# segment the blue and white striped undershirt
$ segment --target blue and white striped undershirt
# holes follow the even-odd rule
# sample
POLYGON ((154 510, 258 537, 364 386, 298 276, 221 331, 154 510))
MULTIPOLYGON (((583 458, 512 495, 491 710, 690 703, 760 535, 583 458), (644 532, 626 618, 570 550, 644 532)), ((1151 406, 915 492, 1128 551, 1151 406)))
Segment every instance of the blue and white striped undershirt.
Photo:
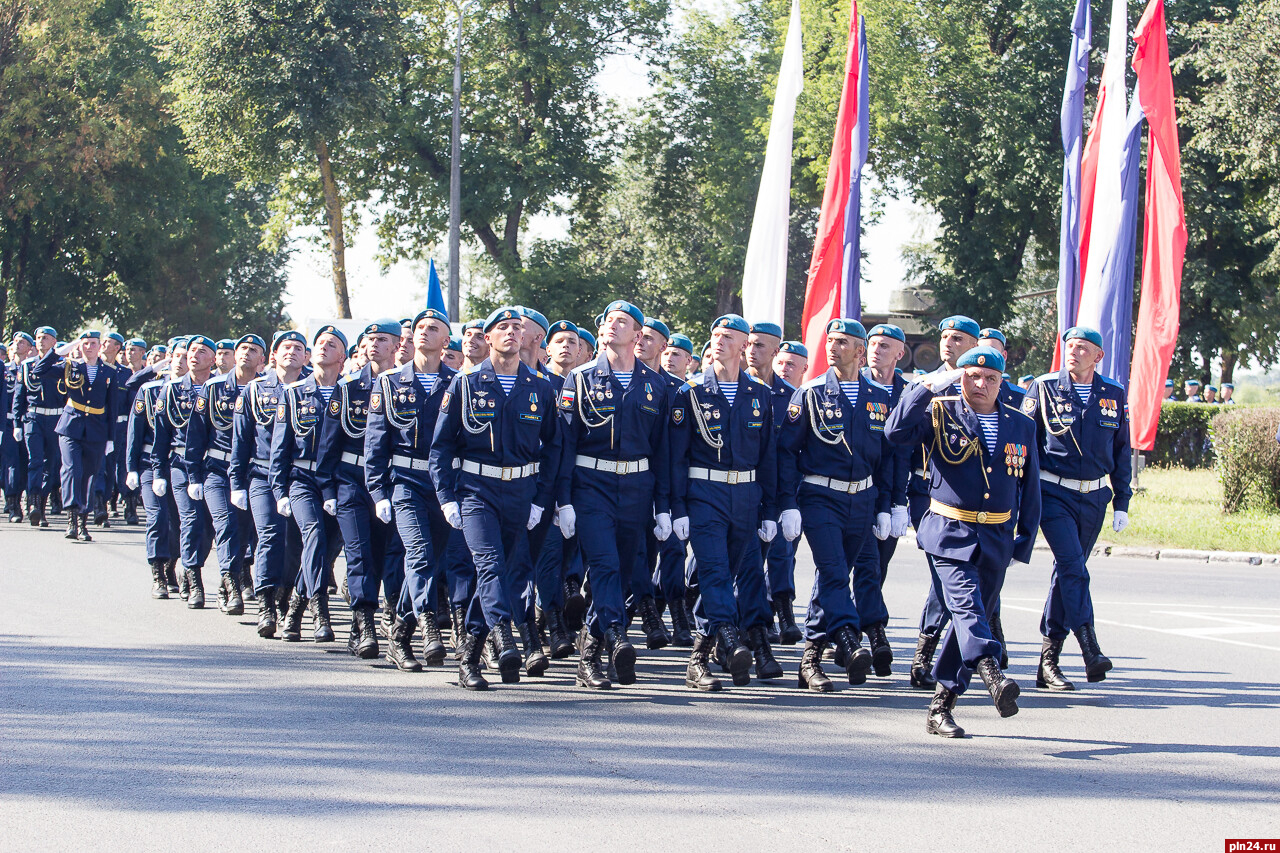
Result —
POLYGON ((335 386, 316 386, 324 400, 326 405, 329 403, 335 386))
POLYGON ((632 377, 631 373, 615 372, 614 376, 620 384, 624 392, 629 388, 630 382, 632 377))
POLYGON ((975 414, 979 421, 982 428, 983 440, 989 454, 994 454, 998 438, 999 411, 988 414, 975 414))
POLYGON ((737 383, 726 383, 719 386, 722 393, 725 397, 732 408, 736 397, 737 383))
POLYGON ((839 383, 842 394, 846 397, 852 406, 856 408, 858 400, 858 382, 856 381, 840 381, 839 383))
POLYGON ((1073 382, 1074 389, 1076 394, 1082 403, 1086 405, 1090 402, 1091 392, 1091 383, 1086 383, 1082 384, 1073 382))
POLYGON ((88 379, 88 383, 91 384, 95 381, 98 368, 97 364, 88 365, 87 363, 86 368, 88 379))
MULTIPOLYGON (((430 374, 414 371, 418 382, 425 391, 428 396, 434 393, 435 387, 438 380, 438 373, 432 373, 430 374)), ((504 390, 509 390, 504 387, 504 390)))
POLYGON ((515 374, 508 375, 500 374, 496 374, 496 377, 505 394, 511 394, 518 376, 515 374))

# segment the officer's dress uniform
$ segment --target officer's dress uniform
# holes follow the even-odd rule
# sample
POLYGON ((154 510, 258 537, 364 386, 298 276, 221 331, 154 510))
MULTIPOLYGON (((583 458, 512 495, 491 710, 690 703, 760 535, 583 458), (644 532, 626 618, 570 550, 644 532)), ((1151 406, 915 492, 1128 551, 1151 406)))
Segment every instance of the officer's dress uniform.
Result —
POLYGON ((33 525, 48 526, 45 518, 47 499, 51 491, 58 486, 60 454, 56 429, 67 399, 62 370, 55 349, 51 349, 42 356, 33 356, 23 361, 18 370, 18 380, 11 411, 13 423, 22 426, 28 462, 26 482, 28 517, 33 525))
POLYGON ((132 394, 129 389, 129 380, 134 372, 125 365, 106 365, 116 373, 114 385, 116 414, 111 437, 112 451, 107 454, 102 475, 96 478, 94 484, 94 503, 95 523, 104 524, 107 515, 106 504, 110 501, 114 506, 119 496, 126 496, 125 523, 137 523, 132 511, 133 502, 124 483, 126 471, 125 449, 127 440, 127 424, 132 405, 132 394))
POLYGON ((806 644, 799 683, 825 693, 832 685, 820 671, 820 659, 827 644, 836 646, 850 684, 863 684, 873 663, 871 654, 859 644, 858 631, 884 627, 859 613, 864 606, 878 615, 885 609, 879 595, 878 566, 857 567, 857 558, 871 535, 876 515, 889 512, 895 456, 885 437, 885 424, 891 407, 888 391, 859 374, 852 398, 832 367, 825 374, 806 383, 792 395, 780 436, 779 501, 781 509, 800 509, 803 530, 812 551, 816 570, 805 625, 806 644), (873 575, 858 585, 872 600, 853 600, 851 571, 873 575))
POLYGON ((1002 645, 992 636, 987 616, 997 604, 1009 561, 1029 562, 1041 513, 1038 458, 1034 424, 1020 412, 997 402, 998 431, 994 442, 989 442, 978 417, 961 396, 938 395, 922 383, 908 389, 886 424, 886 436, 894 443, 908 445, 923 444, 929 448, 929 505, 917 527, 917 543, 932 559, 939 595, 952 617, 943 634, 933 672, 939 690, 930 709, 950 712, 956 697, 966 689, 974 669, 978 667, 1002 715, 1016 713, 1016 686, 1001 675, 998 661, 1002 645))
POLYGON ((179 379, 167 381, 159 395, 155 423, 156 436, 152 462, 154 477, 167 480, 177 508, 180 537, 180 557, 190 589, 187 606, 197 609, 204 606, 202 570, 212 547, 212 525, 209 510, 203 500, 193 500, 188 493, 188 484, 200 482, 191 478, 185 456, 188 429, 200 395, 200 390, 189 372, 179 379))
MULTIPOLYGON (((802 635, 795 623, 794 610, 795 586, 794 581, 795 559, 795 544, 779 534, 769 543, 762 543, 762 560, 766 575, 767 588, 773 612, 778 620, 779 640, 789 645, 799 642, 802 635)), ((783 426, 786 422, 787 412, 797 389, 775 373, 770 384, 770 398, 776 430, 775 437, 780 439, 783 426)))
MULTIPOLYGON (((569 626, 565 618, 565 603, 576 595, 575 604, 584 600, 579 591, 583 574, 580 544, 577 534, 567 537, 553 518, 540 549, 535 555, 533 567, 537 606, 540 612, 538 623, 539 629, 545 631, 552 658, 563 659, 573 653, 574 645, 569 626)), ((558 399, 568 378, 547 370, 545 375, 558 399)), ((585 603, 575 615, 575 630, 582 627, 585 614, 585 603)))
MULTIPOLYGON (((688 542, 673 535, 657 544, 655 583, 671 614, 672 626, 672 644, 679 647, 690 647, 692 643, 691 605, 686 596, 686 566, 688 559, 688 542)), ((664 370, 660 372, 666 384, 666 395, 669 408, 685 380, 664 370)))
POLYGON ((12 522, 22 522, 21 496, 27 484, 27 452, 25 443, 12 435, 14 428, 22 429, 22 424, 13 414, 14 399, 19 392, 19 364, 7 362, 4 366, 3 382, 0 386, 0 418, 3 422, 3 431, 0 435, 0 482, 6 501, 6 510, 12 522))
POLYGON ((1118 511, 1127 512, 1131 497, 1131 452, 1125 388, 1096 372, 1085 400, 1078 393, 1067 370, 1040 376, 1028 390, 1021 409, 1035 420, 1040 451, 1040 474, 1043 505, 1041 530, 1054 555, 1054 567, 1041 623, 1041 633, 1055 658, 1069 632, 1076 632, 1085 653, 1088 680, 1102 681, 1111 664, 1096 648, 1093 626, 1094 618, 1086 563, 1105 520, 1108 502, 1118 511))
POLYGON ((61 477, 64 505, 69 515, 68 537, 89 541, 87 517, 91 502, 93 478, 101 473, 105 463, 106 447, 114 432, 117 375, 115 370, 100 361, 92 366, 78 360, 66 359, 61 362, 67 401, 56 426, 61 456, 61 477))
POLYGON ((232 447, 232 434, 236 405, 244 389, 236 383, 235 372, 212 376, 198 391, 196 410, 189 423, 184 457, 190 482, 202 483, 204 502, 210 515, 213 533, 213 545, 216 551, 221 577, 219 592, 220 609, 231 615, 241 615, 244 609, 241 586, 241 577, 247 531, 252 526, 249 514, 231 504, 229 470, 232 447))
MULTIPOLYGON (((313 639, 317 642, 331 642, 334 638, 329 615, 326 570, 331 563, 330 545, 317 462, 322 452, 321 439, 327 435, 321 424, 330 416, 328 409, 333 387, 327 395, 313 375, 285 387, 283 400, 276 406, 276 417, 268 468, 268 482, 277 507, 285 497, 302 538, 301 569, 289 603, 282 634, 284 641, 299 641, 303 611, 309 607, 313 622, 313 639)), ((329 432, 328 439, 333 441, 337 437, 329 432)))
POLYGON ((744 370, 740 373, 731 405, 712 369, 690 379, 677 391, 671 410, 669 436, 672 471, 672 517, 689 517, 691 547, 697 565, 699 594, 693 610, 697 631, 686 684, 703 689, 718 690, 719 683, 701 668, 717 637, 735 685, 749 684, 752 657, 740 633, 759 627, 761 639, 772 616, 758 559, 748 554, 759 549, 757 531, 763 520, 777 521, 777 464, 773 417, 768 388, 744 370))
POLYGON ((169 496, 155 496, 152 486, 154 479, 153 455, 155 435, 155 424, 160 393, 165 383, 164 379, 156 379, 154 367, 149 367, 129 378, 130 392, 134 400, 128 419, 125 452, 126 473, 138 474, 140 494, 146 517, 144 538, 147 559, 152 570, 154 598, 168 598, 170 580, 177 591, 176 575, 171 576, 176 543, 171 536, 172 521, 169 496))
MULTIPOLYGON (((441 362, 436 375, 426 377, 427 387, 419 380, 412 360, 379 376, 370 396, 368 424, 364 442, 366 484, 374 502, 390 500, 394 513, 396 527, 403 544, 403 581, 394 599, 388 599, 395 610, 395 625, 390 656, 403 669, 419 669, 408 645, 420 623, 424 638, 424 655, 429 665, 442 665, 446 653, 435 616, 439 603, 437 575, 444 561, 452 530, 441 510, 430 471, 431 444, 443 403, 456 372, 441 362)), ((475 583, 468 563, 453 567, 456 576, 447 579, 450 589, 450 601, 457 618, 474 600, 475 583)))
MULTIPOLYGON (((874 559, 878 567, 879 579, 878 586, 882 589, 886 580, 889 563, 896 552, 899 537, 889 536, 882 540, 873 537, 865 542, 858 561, 859 572, 855 574, 855 601, 858 605, 860 615, 878 621, 888 621, 887 609, 880 613, 874 613, 869 605, 872 597, 869 591, 858 586, 859 578, 871 579, 872 575, 862 571, 864 566, 870 566, 874 559)), ((891 507, 908 507, 909 503, 907 492, 911 471, 911 460, 913 448, 906 446, 890 445, 893 461, 892 475, 890 480, 891 494, 891 507)), ((899 404, 903 391, 909 386, 900 371, 895 370, 890 386, 883 386, 889 395, 889 404, 891 412, 899 404)), ((876 383, 870 368, 863 368, 862 375, 868 382, 876 383)))
MULTIPOLYGON (((591 587, 578 680, 584 686, 609 686, 598 670, 601 641, 607 647, 621 684, 635 683, 635 652, 626 636, 624 582, 629 582, 635 559, 656 514, 669 512, 669 464, 666 455, 667 386, 661 375, 637 359, 624 386, 604 355, 572 371, 558 399, 565 426, 561 470, 557 488, 559 505, 573 505, 577 519, 577 531, 591 587)), ((643 614, 650 623, 658 619, 651 592, 643 596, 643 614)))
POLYGON ((522 658, 514 643, 513 626, 525 616, 524 582, 532 572, 527 525, 533 504, 543 508, 544 516, 551 511, 562 446, 561 425, 555 411, 556 399, 550 383, 520 363, 510 392, 505 392, 489 358, 469 374, 455 375, 442 402, 430 453, 430 471, 440 504, 459 503, 465 537, 477 570, 477 593, 466 615, 467 636, 459 653, 463 665, 472 666, 479 661, 479 642, 494 629, 503 682, 518 682, 522 658))

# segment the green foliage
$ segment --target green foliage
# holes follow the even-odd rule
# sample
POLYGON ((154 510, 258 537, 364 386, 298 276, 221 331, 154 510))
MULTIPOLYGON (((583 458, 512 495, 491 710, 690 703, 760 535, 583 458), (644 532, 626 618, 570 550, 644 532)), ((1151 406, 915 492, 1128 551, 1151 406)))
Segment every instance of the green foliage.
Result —
POLYGON ((1210 428, 1211 419, 1220 411, 1219 407, 1206 404, 1166 402, 1161 404, 1161 412, 1153 449, 1147 456, 1149 465, 1189 468, 1212 467, 1214 460, 1214 448, 1210 428))
POLYGON ((1213 443, 1217 458, 1217 470, 1223 489, 1223 510, 1231 514, 1249 506, 1268 511, 1280 510, 1280 447, 1275 438, 1280 427, 1280 408, 1218 408, 1211 422, 1213 443))

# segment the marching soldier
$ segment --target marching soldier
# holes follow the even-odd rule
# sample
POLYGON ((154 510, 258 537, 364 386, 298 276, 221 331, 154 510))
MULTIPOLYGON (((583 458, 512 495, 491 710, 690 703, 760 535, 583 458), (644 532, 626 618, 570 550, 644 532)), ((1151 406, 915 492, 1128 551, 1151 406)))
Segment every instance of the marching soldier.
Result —
MULTIPOLYGON (((884 604, 852 599, 851 574, 874 526, 878 538, 890 525, 891 487, 895 459, 883 432, 890 409, 889 392, 859 373, 866 353, 866 331, 856 319, 834 319, 826 327, 829 370, 795 390, 787 409, 779 444, 779 498, 783 536, 795 540, 803 529, 813 554, 816 572, 805 625, 805 645, 799 672, 799 685, 815 692, 830 692, 834 685, 821 669, 821 657, 828 644, 835 646, 849 684, 864 684, 874 656, 858 642, 859 631, 865 629, 878 655, 888 646, 883 625, 860 617, 860 609, 882 610, 884 604)), ((878 582, 858 583, 859 590, 869 587, 878 598, 878 582)), ((873 573, 878 581, 878 566, 873 564, 856 570, 873 573)))
POLYGON ((775 358, 774 371, 795 388, 800 386, 808 366, 808 350, 803 344, 797 341, 783 341, 775 358))
POLYGON ((1038 378, 1027 394, 1021 410, 1036 420, 1043 508, 1040 527, 1054 555, 1054 567, 1041 623, 1042 646, 1036 686, 1063 691, 1075 689, 1060 670, 1059 658, 1066 635, 1076 633, 1084 660, 1088 682, 1103 681, 1113 663, 1101 652, 1095 631, 1087 561, 1104 521, 1108 504, 1113 507, 1113 530, 1118 533, 1127 525, 1130 497, 1131 457, 1125 388, 1095 370, 1104 356, 1101 336, 1096 330, 1077 326, 1063 333, 1063 369, 1038 378))
MULTIPOLYGON (((672 623, 672 645, 689 649, 693 645, 691 604, 687 596, 686 577, 686 565, 688 558, 688 542, 676 536, 670 536, 659 543, 658 562, 656 573, 658 586, 667 603, 672 623)), ((685 380, 692 360, 693 342, 685 335, 674 332, 662 354, 661 365, 668 380, 668 407, 685 380)))
POLYGON ((93 481, 102 471, 107 453, 112 450, 117 396, 114 387, 119 375, 100 360, 101 333, 95 330, 82 333, 73 348, 79 354, 69 355, 61 362, 64 389, 68 399, 56 427, 61 454, 62 491, 68 516, 68 525, 65 538, 92 541, 88 529, 88 514, 91 506, 93 481))
POLYGON ((27 498, 27 518, 32 526, 48 527, 47 512, 50 494, 59 481, 60 456, 56 428, 66 402, 62 372, 56 369, 56 332, 52 327, 42 326, 35 330, 34 340, 36 352, 21 362, 18 368, 15 393, 10 407, 15 438, 20 427, 28 461, 26 486, 27 498))
POLYGON ((126 384, 131 372, 117 362, 125 343, 123 336, 116 332, 110 332, 103 335, 99 359, 101 365, 115 374, 112 390, 114 401, 115 421, 109 425, 109 442, 111 449, 106 455, 101 473, 93 478, 91 505, 94 523, 105 528, 110 526, 109 517, 118 511, 118 498, 123 489, 122 459, 125 449, 125 436, 130 402, 126 396, 126 384))
POLYGON ((736 686, 749 684, 753 653, 744 642, 740 627, 746 630, 756 651, 757 673, 774 658, 765 631, 771 618, 762 573, 748 571, 748 549, 759 548, 756 538, 769 543, 777 533, 777 469, 769 389, 741 368, 750 328, 742 316, 723 315, 713 323, 705 372, 692 378, 678 390, 671 408, 670 442, 673 531, 691 544, 697 566, 699 593, 694 610, 697 628, 685 683, 692 688, 714 692, 722 686, 709 669, 709 656, 718 641, 723 645, 722 658, 736 686))
POLYGON ((135 525, 140 523, 137 509, 142 500, 140 490, 129 487, 125 482, 128 466, 125 448, 127 444, 128 420, 131 416, 141 384, 129 381, 147 366, 146 356, 147 348, 145 340, 137 337, 126 341, 123 353, 124 362, 120 370, 122 393, 118 412, 126 412, 123 430, 119 426, 121 416, 117 414, 116 454, 119 460, 117 474, 124 503, 123 517, 126 524, 135 525))
POLYGON ((159 398, 166 380, 156 377, 165 368, 162 361, 133 373, 128 382, 128 393, 134 399, 128 420, 125 455, 126 474, 125 479, 126 488, 140 495, 146 513, 145 540, 146 556, 152 572, 154 599, 169 599, 171 586, 174 593, 178 591, 175 557, 176 542, 171 537, 172 522, 170 504, 166 496, 157 495, 153 488, 154 476, 153 456, 159 398))
POLYGON ((34 339, 25 332, 16 332, 4 368, 0 415, 4 428, 0 436, 0 458, 2 485, 5 498, 5 509, 10 523, 21 523, 24 519, 21 502, 22 493, 27 483, 27 453, 23 437, 22 423, 13 415, 15 398, 21 391, 19 380, 20 365, 34 351, 34 339))
POLYGON ((1000 643, 992 636, 986 615, 996 606, 1009 561, 1029 562, 1040 517, 1040 488, 1034 424, 1025 415, 999 402, 1005 359, 989 347, 972 347, 956 359, 956 369, 936 373, 907 390, 886 423, 886 436, 895 444, 928 446, 929 504, 916 528, 918 545, 931 557, 937 584, 951 618, 943 634, 933 675, 938 686, 929 708, 926 731, 945 737, 964 737, 964 730, 955 723, 952 713, 957 697, 965 691, 974 670, 978 671, 1001 717, 1016 715, 1019 687, 999 669, 1000 643), (962 387, 959 396, 952 393, 956 382, 962 387))

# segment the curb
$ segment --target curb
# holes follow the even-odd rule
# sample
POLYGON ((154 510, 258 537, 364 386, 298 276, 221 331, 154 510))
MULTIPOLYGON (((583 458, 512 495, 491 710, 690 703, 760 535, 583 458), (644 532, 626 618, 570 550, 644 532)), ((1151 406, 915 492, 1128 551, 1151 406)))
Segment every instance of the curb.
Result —
MULTIPOLYGON (((1280 555, 1251 552, 1221 551, 1208 551, 1185 549, 1162 549, 1153 547, 1098 545, 1093 548, 1090 557, 1108 556, 1112 557, 1186 561, 1204 563, 1238 563, 1252 565, 1273 565, 1280 564, 1280 555)), ((1035 544, 1034 551, 1050 551, 1049 546, 1042 541, 1035 544)))

